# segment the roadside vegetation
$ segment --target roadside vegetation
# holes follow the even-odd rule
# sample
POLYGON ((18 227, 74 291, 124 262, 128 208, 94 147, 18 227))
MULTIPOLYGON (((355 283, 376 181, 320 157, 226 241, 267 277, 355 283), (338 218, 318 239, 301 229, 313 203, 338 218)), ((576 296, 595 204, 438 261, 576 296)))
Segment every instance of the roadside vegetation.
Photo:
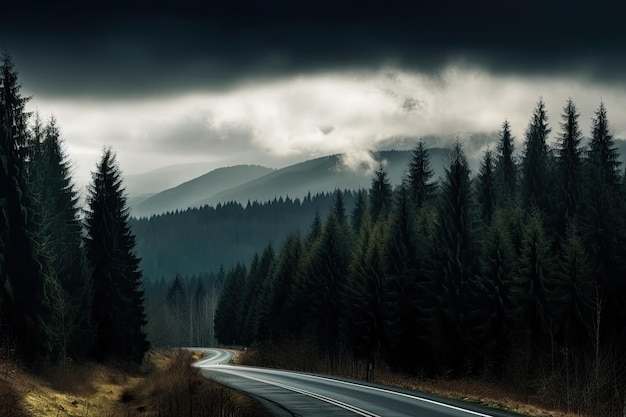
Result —
POLYGON ((253 399, 200 376, 196 368, 191 367, 191 363, 200 358, 188 351, 177 350, 173 351, 150 351, 140 365, 123 366, 92 363, 69 364, 48 369, 40 374, 35 374, 18 366, 13 362, 1 362, 0 367, 0 415, 4 417, 148 417, 177 416, 204 417, 238 417, 269 416, 265 409, 253 399))

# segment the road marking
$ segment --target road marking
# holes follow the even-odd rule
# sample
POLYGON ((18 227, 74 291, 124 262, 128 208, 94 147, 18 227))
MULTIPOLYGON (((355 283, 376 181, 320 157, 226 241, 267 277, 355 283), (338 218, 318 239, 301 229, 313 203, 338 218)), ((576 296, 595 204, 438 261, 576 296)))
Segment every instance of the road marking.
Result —
MULTIPOLYGON (((382 392, 399 396, 446 408, 472 415, 479 417, 493 417, 492 415, 486 414, 437 401, 391 390, 382 388, 374 387, 357 383, 344 381, 333 378, 294 372, 297 377, 317 379, 350 386, 354 386, 375 391, 382 392)), ((289 371, 274 370, 259 368, 248 369, 252 372, 274 374, 279 374, 283 373, 289 375, 289 371)), ((245 367, 235 367, 228 365, 206 365, 203 367, 208 368, 212 367, 221 371, 228 370, 227 368, 239 368, 243 371, 246 371, 245 367)), ((253 377, 248 378, 253 379, 253 377)))
POLYGON ((271 385, 291 391, 314 398, 339 407, 359 415, 366 417, 382 417, 382 416, 332 398, 313 392, 299 388, 283 384, 273 381, 269 381, 264 379, 243 374, 234 370, 227 369, 224 367, 215 368, 221 372, 228 373, 252 380, 266 384, 271 385))
POLYGON ((398 392, 391 390, 350 382, 335 379, 327 377, 322 377, 314 375, 301 374, 309 378, 325 380, 346 385, 350 385, 381 392, 383 392, 417 400, 431 404, 447 408, 481 417, 493 417, 493 416, 486 414, 440 402, 408 394, 398 392))

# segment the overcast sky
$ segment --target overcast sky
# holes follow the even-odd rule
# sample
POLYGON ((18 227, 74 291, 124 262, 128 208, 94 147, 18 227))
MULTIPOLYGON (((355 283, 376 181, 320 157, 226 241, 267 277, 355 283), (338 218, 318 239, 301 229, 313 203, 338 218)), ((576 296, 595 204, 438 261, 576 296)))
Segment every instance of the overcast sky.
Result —
POLYGON ((125 174, 136 174, 168 165, 193 162, 210 162, 216 167, 247 162, 279 167, 325 154, 343 152, 367 156, 366 151, 394 145, 388 138, 439 135, 451 138, 498 131, 505 118, 511 122, 520 150, 523 134, 539 96, 544 97, 555 137, 559 130, 559 114, 569 96, 579 107, 584 134, 589 135, 589 123, 601 99, 606 104, 614 136, 626 138, 626 34, 623 9, 596 1, 578 7, 575 2, 503 1, 471 2, 439 1, 426 5, 418 1, 330 1, 241 1, 192 3, 147 1, 131 5, 87 2, 44 3, 18 2, 4 7, 0 16, 0 47, 11 54, 19 72, 24 94, 33 96, 29 109, 39 111, 44 119, 56 115, 80 185, 86 182, 105 145, 113 146, 125 174))

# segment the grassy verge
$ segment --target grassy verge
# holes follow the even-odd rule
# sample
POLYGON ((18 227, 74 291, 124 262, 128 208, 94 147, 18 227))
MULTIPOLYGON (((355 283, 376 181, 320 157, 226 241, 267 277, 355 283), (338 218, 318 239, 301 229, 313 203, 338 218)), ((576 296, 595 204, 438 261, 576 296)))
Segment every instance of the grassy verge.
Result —
POLYGON ((190 351, 154 351, 149 353, 143 364, 130 370, 126 367, 88 363, 48 369, 42 375, 33 375, 10 363, 0 363, 0 416, 7 417, 88 417, 115 417, 200 416, 204 417, 219 416, 265 416, 270 415, 257 402, 248 397, 206 379, 199 375, 197 370, 190 366, 194 359, 190 351))

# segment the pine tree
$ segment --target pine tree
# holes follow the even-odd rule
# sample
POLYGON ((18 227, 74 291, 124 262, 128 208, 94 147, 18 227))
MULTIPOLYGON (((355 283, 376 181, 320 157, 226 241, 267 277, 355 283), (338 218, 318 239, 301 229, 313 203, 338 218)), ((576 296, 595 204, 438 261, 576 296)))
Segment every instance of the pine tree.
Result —
POLYGON ((386 337, 387 319, 385 300, 385 280, 383 244, 384 240, 384 228, 382 223, 371 225, 370 214, 366 213, 352 260, 349 266, 347 278, 342 290, 344 301, 344 310, 342 314, 342 333, 361 357, 367 360, 368 365, 377 361, 382 355, 386 337))
POLYGON ((342 308, 342 292, 347 273, 350 251, 350 238, 347 223, 341 221, 337 210, 333 209, 325 222, 322 233, 311 249, 305 287, 305 291, 309 298, 311 319, 315 327, 315 335, 324 354, 328 355, 333 367, 339 339, 339 324, 342 308))
POLYGON ((548 196, 550 189, 550 185, 548 180, 549 164, 549 152, 547 144, 547 139, 551 130, 548 124, 546 111, 544 101, 540 99, 536 107, 526 132, 526 138, 524 144, 525 148, 522 163, 522 190, 521 188, 523 206, 528 210, 537 207, 544 212, 549 209, 548 196))
POLYGON ((355 206, 351 214, 351 220, 352 230, 357 234, 361 228, 361 224, 363 220, 365 214, 368 209, 367 206, 366 191, 363 189, 359 189, 357 193, 355 206))
POLYGON ((18 76, 10 57, 5 53, 0 69, 0 223, 0 283, 2 316, 0 320, 6 321, 8 333, 15 338, 20 353, 31 364, 48 358, 59 347, 54 332, 45 324, 52 322, 54 315, 53 301, 46 293, 46 286, 50 290, 48 295, 57 294, 47 282, 52 284, 54 279, 48 265, 42 265, 44 251, 37 243, 36 239, 40 233, 34 220, 36 208, 28 182, 26 162, 27 156, 27 123, 29 115, 25 110, 25 105, 29 99, 21 96, 18 76))
POLYGON ((494 171, 492 154, 490 150, 487 150, 484 155, 478 176, 478 200, 480 204, 482 219, 485 225, 489 225, 496 207, 496 192, 494 184, 494 171))
POLYGON ((434 334, 433 347, 441 352, 443 361, 442 365, 458 371, 461 365, 464 352, 461 348, 466 341, 467 288, 475 273, 475 260, 476 250, 474 233, 472 227, 470 177, 470 171, 461 145, 458 140, 451 151, 450 164, 445 171, 445 179, 441 186, 441 202, 439 208, 439 222, 434 249, 434 296, 438 299, 439 311, 431 312, 432 320, 431 330, 434 334))
POLYGON ((297 278, 299 274, 303 247, 299 234, 294 232, 288 235, 276 262, 276 265, 272 273, 270 284, 270 289, 271 293, 269 301, 269 321, 271 324, 273 336, 279 338, 294 334, 297 330, 301 314, 301 306, 294 302, 293 294, 297 291, 297 278))
POLYGON ((225 275, 222 292, 217 306, 215 318, 215 328, 217 339, 224 344, 238 344, 242 343, 242 329, 245 321, 242 315, 242 306, 248 301, 244 297, 244 290, 246 286, 246 279, 247 273, 246 268, 243 264, 238 264, 225 275))
POLYGON ((497 186, 498 203, 502 203, 509 201, 515 197, 517 189, 517 167, 513 156, 514 150, 514 137, 512 136, 510 124, 506 119, 503 123, 497 147, 497 152, 495 164, 495 175, 497 186))
POLYGON ((559 138, 559 147, 557 150, 557 164, 559 175, 558 179, 559 185, 559 212, 557 230, 560 236, 564 236, 566 230, 567 224, 575 219, 579 212, 579 203, 581 195, 582 165, 582 150, 580 146, 582 138, 582 133, 579 128, 578 121, 579 114, 575 105, 571 98, 567 102, 563 110, 561 126, 562 132, 559 138))
POLYGON ((498 209, 494 214, 492 222, 486 232, 480 262, 480 273, 472 287, 472 316, 471 328, 474 335, 471 349, 483 357, 484 368, 496 375, 501 376, 512 345, 510 330, 511 322, 508 318, 511 307, 511 286, 515 260, 515 254, 510 235, 507 227, 506 210, 498 209))
POLYGON ((550 295, 555 301, 553 305, 552 318, 560 326, 559 337, 561 342, 565 349, 565 356, 568 364, 572 364, 578 376, 585 371, 584 364, 591 349, 591 342, 593 311, 592 303, 593 285, 590 273, 590 264, 581 239, 577 232, 576 228, 573 224, 568 227, 564 241, 559 254, 555 278, 547 288, 550 295))
POLYGON ((626 281, 624 277, 626 271, 621 261, 625 258, 623 250, 626 240, 624 233, 624 217, 619 202, 620 198, 619 173, 620 164, 616 147, 610 130, 605 105, 601 103, 592 122, 592 135, 586 160, 587 181, 585 182, 584 217, 581 228, 582 235, 590 258, 592 274, 600 294, 600 301, 603 319, 601 329, 603 344, 621 343, 624 339, 623 330, 626 317, 623 300, 626 295, 626 281))
POLYGON ((412 199, 415 205, 418 209, 424 206, 427 202, 431 200, 434 195, 436 188, 436 184, 431 181, 433 175, 433 171, 430 166, 430 157, 424 144, 421 140, 413 152, 409 165, 407 181, 410 189, 412 199))
POLYGON ((185 329, 187 301, 186 293, 182 279, 178 274, 170 284, 169 284, 165 300, 169 314, 168 332, 170 335, 172 344, 179 347, 183 346, 186 340, 184 331, 185 329))
POLYGON ((384 290, 381 294, 385 303, 385 346, 389 355, 388 360, 392 365, 419 368, 430 360, 428 349, 419 336, 427 330, 420 326, 420 305, 423 301, 423 284, 425 280, 424 259, 427 254, 423 244, 425 234, 421 231, 416 231, 414 206, 407 183, 398 187, 393 209, 384 236, 384 263, 385 273, 384 290))
POLYGON ((376 223, 377 221, 386 219, 391 207, 392 199, 392 188, 387 171, 383 164, 381 162, 372 179, 369 195, 369 202, 370 214, 373 222, 376 223))
POLYGON ((58 284, 63 291, 58 305, 63 305, 63 324, 61 330, 65 342, 63 350, 67 354, 86 354, 92 337, 89 317, 91 296, 89 282, 89 275, 82 243, 82 224, 80 218, 78 196, 71 179, 71 167, 63 148, 56 120, 52 117, 44 129, 36 119, 30 144, 31 151, 29 171, 33 192, 37 197, 40 229, 40 242, 45 242, 48 253, 47 260, 58 284))
POLYGON ((139 269, 139 260, 134 252, 135 238, 128 224, 129 210, 124 192, 121 175, 115 156, 111 149, 106 148, 96 170, 92 175, 92 182, 88 189, 85 244, 87 258, 92 270, 93 299, 92 308, 92 318, 95 329, 94 353, 99 358, 113 358, 138 361, 142 359, 149 346, 142 328, 146 323, 144 311, 144 300, 142 284, 142 275, 139 269))
POLYGON ((554 323, 551 319, 550 313, 552 306, 546 287, 551 282, 555 270, 554 263, 549 250, 549 243, 544 231, 539 213, 535 210, 531 212, 530 217, 525 227, 520 257, 518 258, 517 273, 511 289, 512 304, 511 315, 514 321, 517 332, 515 336, 516 344, 521 351, 521 356, 528 372, 532 370, 533 366, 540 365, 548 352, 549 339, 553 331, 552 327, 554 323))

